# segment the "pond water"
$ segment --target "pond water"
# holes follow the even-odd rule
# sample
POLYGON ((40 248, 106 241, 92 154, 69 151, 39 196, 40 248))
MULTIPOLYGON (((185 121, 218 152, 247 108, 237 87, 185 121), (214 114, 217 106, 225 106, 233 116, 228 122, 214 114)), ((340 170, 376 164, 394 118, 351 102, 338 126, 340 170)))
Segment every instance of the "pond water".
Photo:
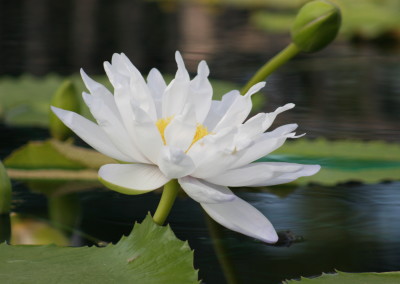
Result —
MULTIPOLYGON (((167 221, 180 239, 189 241, 190 247, 195 250, 195 267, 200 269, 200 278, 206 283, 279 283, 286 279, 318 275, 322 272, 332 272, 336 269, 349 272, 382 271, 400 270, 400 229, 399 225, 400 205, 400 182, 392 182, 372 185, 350 184, 331 187, 325 187, 316 185, 300 187, 277 187, 250 192, 245 189, 238 189, 237 194, 264 213, 271 221, 282 238, 276 246, 268 245, 223 228, 204 215, 199 205, 189 198, 182 196, 178 198, 167 221)), ((153 193, 137 196, 128 196, 99 188, 78 194, 81 209, 80 222, 73 235, 74 245, 93 244, 92 240, 86 240, 82 233, 105 242, 117 242, 123 234, 127 235, 130 231, 134 220, 140 222, 149 211, 153 212, 157 205, 160 195, 153 193)), ((25 215, 46 218, 46 199, 41 195, 30 193, 22 183, 15 183, 14 201, 15 205, 14 211, 25 215)))
MULTIPOLYGON (((368 185, 351 183, 328 187, 317 185, 262 188, 254 190, 238 189, 238 194, 266 215, 284 238, 277 246, 269 246, 222 228, 207 218, 196 203, 183 196, 178 199, 168 220, 177 236, 188 241, 195 254, 195 267, 200 269, 200 278, 206 283, 279 283, 283 280, 338 270, 351 272, 400 270, 400 181, 368 185)), ((137 1, 117 1, 113 4, 106 5, 100 1, 87 1, 83 6, 69 4, 76 7, 56 21, 54 12, 67 7, 62 4, 46 5, 46 0, 29 4, 28 0, 22 8, 15 4, 9 4, 11 19, 0 29, 1 42, 0 73, 6 75, 19 75, 27 72, 38 75, 56 72, 63 74, 75 73, 83 66, 90 74, 101 74, 102 61, 109 59, 112 53, 122 51, 128 54, 141 70, 147 71, 155 65, 168 74, 174 72, 173 52, 177 49, 181 50, 191 72, 195 71, 195 63, 202 58, 207 59, 211 70, 211 77, 243 84, 265 61, 289 42, 286 36, 267 36, 248 25, 249 10, 229 9, 218 11, 205 9, 196 5, 183 4, 173 9, 161 8, 156 4, 137 1), (98 18, 110 19, 113 14, 125 15, 133 6, 136 17, 113 18, 109 26, 98 18), (200 28, 193 28, 195 18, 203 24, 200 28), (58 36, 62 30, 69 35, 65 38, 58 36), (46 25, 49 20, 55 21, 55 25, 46 25), (141 28, 144 22, 147 28, 145 32, 141 28)), ((263 93, 268 98, 262 111, 270 111, 291 101, 298 107, 281 115, 276 124, 299 123, 299 133, 306 132, 309 138, 380 140, 400 143, 400 49, 381 49, 367 45, 357 46, 339 42, 316 54, 299 56, 271 76, 263 93)), ((77 232, 82 232, 102 241, 114 242, 130 232, 134 221, 141 221, 149 211, 154 211, 160 196, 154 193, 137 196, 125 196, 99 187, 79 193, 78 202, 82 209, 78 229, 74 234, 75 245, 92 243, 77 232)), ((40 140, 49 137, 46 129, 29 127, 21 128, 0 125, 0 159, 4 158, 14 149, 30 140, 40 140)), ((14 181, 14 211, 32 216, 47 217, 47 204, 44 196, 30 192, 25 183, 14 181)))

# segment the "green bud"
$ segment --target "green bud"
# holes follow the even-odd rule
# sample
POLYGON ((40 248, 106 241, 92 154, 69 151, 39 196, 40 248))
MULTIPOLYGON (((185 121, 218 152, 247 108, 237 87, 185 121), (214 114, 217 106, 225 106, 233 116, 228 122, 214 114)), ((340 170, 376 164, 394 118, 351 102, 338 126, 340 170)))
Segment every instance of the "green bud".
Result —
MULTIPOLYGON (((77 91, 73 83, 69 80, 65 80, 59 88, 55 93, 52 99, 51 104, 53 106, 64 109, 72 111, 79 113, 80 109, 80 104, 77 91)), ((50 132, 52 137, 59 140, 64 140, 71 136, 72 131, 61 122, 54 113, 50 111, 50 132)))
POLYGON ((11 190, 12 192, 11 184, 10 180, 7 174, 7 171, 1 161, 0 164, 0 215, 3 214, 8 214, 10 210, 11 204, 11 190))
POLYGON ((308 3, 301 8, 294 22, 291 31, 292 40, 297 47, 304 52, 314 52, 323 48, 335 39, 341 24, 341 16, 340 9, 335 5, 327 1, 321 0, 317 0, 308 3))

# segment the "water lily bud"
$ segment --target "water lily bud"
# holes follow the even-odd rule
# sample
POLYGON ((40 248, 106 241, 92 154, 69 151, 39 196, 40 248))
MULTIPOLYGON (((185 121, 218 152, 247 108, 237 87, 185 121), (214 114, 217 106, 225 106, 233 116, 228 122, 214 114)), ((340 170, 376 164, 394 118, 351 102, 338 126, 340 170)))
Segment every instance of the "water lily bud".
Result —
POLYGON ((316 0, 308 3, 301 8, 294 22, 291 31, 292 40, 299 49, 305 52, 314 52, 323 48, 333 41, 339 30, 341 23, 341 18, 340 9, 335 5, 327 1, 321 0, 316 0))
POLYGON ((10 210, 11 204, 11 192, 12 188, 11 187, 11 183, 6 171, 6 170, 2 163, 0 161, 0 215, 3 214, 8 214, 10 210))
MULTIPOLYGON (((78 94, 76 89, 72 82, 66 79, 55 93, 51 102, 51 105, 56 107, 61 108, 79 113, 80 107, 80 103, 78 98, 78 94)), ((50 112, 50 132, 52 137, 59 140, 64 140, 68 138, 73 132, 61 122, 53 112, 50 112)))

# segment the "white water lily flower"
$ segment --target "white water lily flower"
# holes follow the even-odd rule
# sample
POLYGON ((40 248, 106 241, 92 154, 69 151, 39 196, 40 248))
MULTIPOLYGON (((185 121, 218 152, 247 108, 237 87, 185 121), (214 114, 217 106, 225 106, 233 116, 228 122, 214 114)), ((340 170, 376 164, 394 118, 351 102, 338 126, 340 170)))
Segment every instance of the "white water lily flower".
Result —
POLYGON ((197 76, 191 81, 179 51, 175 53, 178 69, 175 78, 167 85, 158 69, 152 69, 146 80, 124 54, 114 54, 110 63, 104 62, 105 71, 114 88, 114 96, 107 88, 88 77, 83 70, 81 74, 90 94, 83 93, 84 100, 97 122, 97 124, 73 112, 52 107, 53 112, 70 128, 94 149, 123 163, 119 164, 108 164, 101 167, 98 174, 101 181, 112 188, 126 194, 138 194, 151 191, 162 186, 172 179, 177 179, 182 188, 191 198, 200 203, 209 216, 225 227, 268 243, 276 242, 278 237, 273 227, 267 218, 255 208, 234 194, 228 187, 257 186, 265 186, 286 183, 303 176, 313 175, 320 169, 320 165, 304 165, 291 163, 263 162, 251 163, 281 146, 287 138, 297 137, 293 131, 297 128, 296 124, 285 125, 266 132, 278 114, 294 107, 294 104, 288 104, 270 113, 260 113, 246 120, 252 108, 251 96, 265 86, 264 82, 256 84, 243 97, 236 89, 224 95, 221 101, 212 100, 213 89, 208 79, 209 71, 207 64, 203 61, 199 63, 197 76))

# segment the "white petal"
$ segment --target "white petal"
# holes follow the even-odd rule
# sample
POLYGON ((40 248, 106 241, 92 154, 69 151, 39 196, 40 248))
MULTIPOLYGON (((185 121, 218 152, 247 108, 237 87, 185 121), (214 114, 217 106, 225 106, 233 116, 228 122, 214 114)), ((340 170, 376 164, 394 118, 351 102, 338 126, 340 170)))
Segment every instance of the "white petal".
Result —
POLYGON ((211 204, 202 203, 201 205, 210 217, 223 226, 229 229, 268 243, 275 243, 278 239, 277 233, 268 219, 260 212, 255 208, 243 200, 238 197, 230 202, 211 204))
POLYGON ((189 75, 186 69, 182 58, 179 52, 176 52, 176 59, 178 67, 178 70, 175 77, 168 86, 163 94, 162 111, 164 118, 173 116, 177 114, 181 113, 187 101, 187 97, 189 92, 189 88, 190 80, 189 75))
MULTIPOLYGON (((120 87, 115 87, 115 93, 114 98, 120 114, 121 114, 121 118, 124 126, 129 136, 133 142, 133 147, 134 147, 147 157, 147 155, 142 151, 142 147, 138 144, 144 139, 140 139, 141 137, 137 135, 137 130, 135 129, 134 116, 135 116, 132 105, 134 104, 134 100, 132 98, 132 94, 129 88, 125 86, 120 87)), ((146 118, 148 115, 146 112, 146 118)))
POLYGON ((201 61, 198 66, 198 74, 190 83, 190 91, 188 99, 191 101, 196 108, 195 110, 196 118, 198 123, 202 124, 208 113, 211 105, 212 100, 213 90, 208 78, 209 73, 209 69, 205 61, 201 61))
POLYGON ((215 127, 219 122, 221 119, 236 100, 237 98, 242 97, 239 91, 235 90, 233 90, 223 95, 221 101, 213 100, 211 104, 209 112, 206 118, 203 123, 210 131, 213 131, 215 127))
POLYGON ((266 163, 257 162, 235 169, 229 170, 224 173, 205 179, 210 182, 221 185, 237 187, 244 186, 268 186, 290 182, 300 177, 312 175, 319 171, 320 167, 319 165, 307 165, 291 163, 272 163, 264 162, 266 163))
POLYGON ((117 116, 107 104, 101 98, 95 97, 85 93, 83 93, 83 97, 89 108, 94 118, 97 120, 98 124, 108 136, 115 146, 123 153, 128 156, 132 158, 131 162, 140 162, 149 163, 149 161, 139 150, 131 139, 119 116, 117 116))
POLYGON ((98 174, 101 181, 112 189, 125 194, 139 194, 154 190, 162 186, 170 180, 161 173, 157 166, 145 164, 108 164, 100 167, 98 174))
POLYGON ((263 133, 256 139, 255 139, 253 144, 247 148, 237 152, 236 154, 237 160, 229 166, 231 169, 240 167, 248 164, 267 155, 281 146, 282 146, 288 137, 295 137, 292 131, 296 129, 298 124, 288 124, 290 125, 285 125, 278 128, 273 131, 269 132, 263 133))
POLYGON ((140 108, 132 104, 132 108, 134 109, 133 122, 134 135, 136 139, 136 143, 141 153, 143 153, 153 164, 157 164, 158 159, 160 151, 163 146, 163 143, 161 135, 155 123, 147 114, 147 113, 140 108))
POLYGON ((206 136, 197 142, 189 149, 188 153, 196 165, 196 170, 190 175, 200 178, 204 178, 215 175, 226 170, 230 164, 236 161, 236 157, 230 154, 235 150, 231 146, 236 130, 235 128, 226 128, 216 134, 206 136))
POLYGON ((113 65, 108 62, 104 62, 104 68, 107 75, 110 81, 114 88, 122 88, 128 85, 129 79, 129 77, 120 73, 117 69, 115 65, 113 65))
POLYGON ((237 125, 242 123, 246 119, 249 114, 251 110, 252 106, 251 96, 257 92, 263 87, 265 86, 265 82, 260 82, 255 85, 251 87, 249 91, 243 96, 237 96, 221 119, 212 131, 218 131, 225 127, 237 125))
POLYGON ((294 108, 296 106, 292 103, 289 103, 281 107, 278 107, 275 111, 271 113, 267 113, 264 121, 262 127, 262 131, 265 131, 271 126, 277 115, 287 110, 294 108))
POLYGON ((52 106, 51 108, 53 112, 57 115, 59 119, 89 145, 98 151, 108 156, 121 161, 132 162, 132 157, 126 155, 120 152, 111 141, 110 139, 98 125, 87 119, 73 112, 57 108, 52 106))
POLYGON ((189 156, 185 154, 185 152, 178 148, 172 147, 166 147, 168 146, 162 148, 160 152, 159 158, 157 162, 159 168, 164 175, 171 179, 176 178, 180 178, 187 175, 191 174, 195 168, 195 166, 193 162, 189 156))
POLYGON ((162 116, 162 96, 167 86, 161 74, 157 69, 153 68, 154 69, 151 69, 147 78, 147 84, 152 94, 157 114, 157 119, 161 118, 162 116))
POLYGON ((265 86, 266 82, 259 82, 252 86, 244 96, 249 96, 249 97, 256 93, 265 86))
POLYGON ((147 83, 149 87, 149 88, 152 92, 154 98, 161 98, 161 97, 165 90, 167 86, 165 81, 162 75, 158 69, 154 68, 152 68, 149 73, 147 79, 147 83))
POLYGON ((227 187, 212 184, 205 181, 201 180, 188 176, 181 178, 178 181, 182 188, 191 198, 200 203, 208 204, 209 203, 214 203, 229 202, 237 198, 227 187))
POLYGON ((195 113, 193 108, 187 107, 183 114, 175 117, 172 120, 165 129, 164 134, 165 139, 168 146, 176 147, 181 149, 185 151, 188 149, 192 142, 197 129, 195 113))
POLYGON ((112 67, 115 73, 117 73, 119 77, 123 78, 121 85, 116 87, 116 89, 121 88, 125 91, 129 93, 130 98, 145 111, 147 112, 149 116, 156 120, 157 116, 155 107, 152 95, 142 75, 126 56, 126 55, 122 53, 120 54, 114 54, 112 58, 112 67))

